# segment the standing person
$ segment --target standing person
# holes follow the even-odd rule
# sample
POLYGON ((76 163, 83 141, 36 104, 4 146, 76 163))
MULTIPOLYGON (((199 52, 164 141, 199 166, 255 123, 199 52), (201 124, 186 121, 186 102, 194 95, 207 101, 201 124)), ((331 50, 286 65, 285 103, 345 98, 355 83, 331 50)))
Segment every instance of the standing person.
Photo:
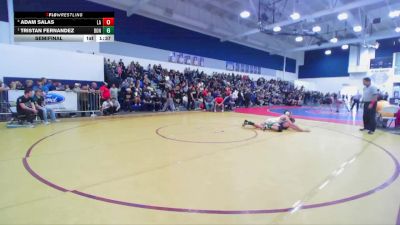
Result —
POLYGON ((378 89, 374 86, 371 85, 371 78, 367 77, 363 79, 363 85, 365 86, 363 89, 363 102, 364 106, 363 117, 364 128, 360 129, 360 131, 368 130, 368 134, 373 134, 376 128, 376 113, 377 103, 378 89))
POLYGON ((195 108, 195 101, 196 91, 194 87, 192 86, 191 85, 187 92, 188 101, 187 106, 187 110, 190 111, 190 110, 195 108))
POLYGON ((339 94, 333 93, 332 98, 332 104, 330 106, 331 111, 332 111, 332 107, 333 105, 336 109, 336 113, 339 113, 340 104, 341 104, 340 100, 337 98, 339 98, 338 95, 339 94))
POLYGON ((100 104, 101 104, 105 101, 106 101, 111 98, 110 88, 109 90, 108 85, 105 81, 104 84, 100 87, 99 92, 100 90, 100 98, 101 96, 100 102, 101 100, 100 104))
POLYGON ((131 113, 132 112, 133 96, 133 94, 131 88, 126 88, 125 95, 124 93, 123 100, 123 109, 124 111, 128 111, 128 109, 131 113))
POLYGON ((172 94, 170 91, 167 93, 166 102, 165 101, 164 106, 162 110, 164 113, 169 107, 171 111, 175 111, 175 107, 172 94))
POLYGON ((89 109, 90 111, 97 110, 97 105, 100 110, 101 105, 99 96, 96 94, 100 93, 98 91, 98 86, 96 82, 92 82, 88 91, 89 103, 89 109))
POLYGON ((244 95, 244 99, 245 107, 247 108, 249 107, 251 103, 251 99, 252 95, 250 91, 248 90, 246 90, 244 95))
POLYGON ((46 125, 50 124, 48 121, 48 114, 50 114, 50 119, 51 117, 52 122, 58 122, 58 119, 57 121, 56 116, 54 110, 46 106, 46 104, 43 92, 41 89, 37 89, 35 92, 35 97, 34 95, 33 99, 35 106, 36 109, 41 112, 43 121, 44 124, 46 125))
POLYGON ((352 100, 353 102, 350 110, 351 112, 356 104, 356 111, 358 111, 360 103, 361 95, 358 90, 357 93, 357 94, 352 97, 352 100))
POLYGON ((206 97, 204 98, 205 104, 205 110, 208 111, 212 111, 214 107, 214 99, 211 95, 211 92, 208 92, 206 97))
POLYGON ((118 96, 119 88, 116 87, 115 83, 113 83, 110 89, 110 92, 111 98, 114 98, 118 100, 119 99, 118 96))

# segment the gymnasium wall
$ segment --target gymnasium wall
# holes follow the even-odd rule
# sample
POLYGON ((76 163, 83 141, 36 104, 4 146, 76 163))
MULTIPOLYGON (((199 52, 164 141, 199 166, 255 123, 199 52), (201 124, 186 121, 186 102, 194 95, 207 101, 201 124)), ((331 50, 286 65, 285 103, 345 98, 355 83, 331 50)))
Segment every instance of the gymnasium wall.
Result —
MULTIPOLYGON (((83 0, 56 1, 52 0, 37 0, 33 1, 21 0, 14 0, 14 11, 115 11, 115 38, 117 41, 167 50, 173 51, 226 61, 231 61, 253 65, 276 70, 283 70, 283 57, 279 55, 272 55, 267 52, 247 47, 231 42, 222 42, 217 38, 209 36, 158 21, 137 15, 127 17, 125 11, 111 8, 106 6, 83 0)), ((287 59, 287 72, 296 73, 296 59, 287 59)))
POLYGON ((104 80, 104 62, 102 56, 98 55, 79 53, 69 51, 55 50, 33 47, 5 44, 0 44, 0 51, 2 56, 7 56, 2 58, 0 61, 0 80, 4 77, 24 77, 35 78, 46 77, 52 79, 79 80, 102 81, 104 80))
MULTIPOLYGON (((102 53, 101 55, 105 57, 106 59, 110 59, 111 61, 115 60, 117 63, 120 59, 121 60, 123 61, 125 65, 127 65, 133 61, 138 62, 146 69, 148 64, 152 65, 156 64, 157 65, 159 64, 164 68, 172 69, 178 71, 183 72, 186 68, 190 68, 192 70, 196 70, 198 69, 201 73, 202 71, 208 74, 211 74, 215 72, 222 73, 226 73, 226 70, 217 69, 208 67, 200 67, 168 62, 163 61, 165 62, 150 59, 133 57, 132 56, 128 56, 112 54, 102 53)), ((248 75, 250 78, 257 79, 260 77, 264 77, 266 79, 276 79, 276 74, 265 74, 259 75, 253 74, 239 73, 235 72, 235 74, 248 75)))
POLYGON ((349 51, 349 64, 348 71, 350 75, 355 74, 363 74, 366 76, 369 70, 370 66, 370 60, 375 58, 375 49, 371 48, 367 48, 362 46, 350 46, 349 51))
MULTIPOLYGON (((108 54, 125 56, 132 57, 138 59, 144 59, 153 60, 154 63, 166 65, 166 68, 180 68, 182 65, 173 63, 166 62, 171 52, 170 51, 138 45, 121 42, 115 42, 111 43, 100 43, 100 54, 108 54)), ((224 61, 205 57, 204 62, 204 67, 195 67, 201 70, 206 71, 221 72, 230 73, 226 69, 226 62, 224 61)), ((295 73, 285 72, 283 75, 283 71, 275 70, 274 69, 262 68, 261 71, 262 76, 266 76, 290 80, 296 79, 297 75, 295 73)), ((259 77, 255 75, 250 74, 250 76, 259 77)), ((187 65, 182 66, 186 67, 187 65)), ((234 73, 241 74, 236 72, 234 73)))
MULTIPOLYGON (((229 73, 229 71, 226 71, 224 67, 220 69, 213 67, 209 67, 205 63, 205 67, 200 67, 181 64, 164 61, 155 60, 146 58, 139 56, 139 57, 123 55, 119 54, 111 54, 102 52, 101 55, 108 59, 118 61, 122 59, 125 65, 126 65, 133 61, 135 62, 139 62, 142 66, 146 67, 150 64, 152 65, 156 64, 160 64, 164 68, 172 69, 183 72, 187 67, 193 70, 197 70, 202 71, 208 74, 211 74, 215 72, 222 73, 229 73)), ((268 79, 280 79, 292 81, 297 79, 297 75, 293 73, 286 72, 268 69, 262 69, 262 74, 258 75, 259 74, 251 74, 238 72, 234 72, 235 74, 246 75, 253 79, 257 79, 261 77, 268 79)), ((208 59, 205 59, 205 62, 207 62, 208 59)))
MULTIPOLYGON (((309 89, 314 90, 333 92, 337 92, 344 87, 349 86, 357 87, 360 91, 362 88, 362 78, 369 75, 370 59, 378 57, 393 57, 393 53, 400 52, 400 43, 399 38, 390 38, 392 39, 377 40, 381 44, 377 50, 360 46, 350 46, 348 59, 347 54, 343 54, 343 60, 347 58, 348 62, 348 75, 346 76, 327 77, 327 70, 319 76, 314 78, 313 77, 305 76, 306 69, 312 69, 307 65, 300 68, 298 85, 302 84, 309 89)), ((312 54, 313 60, 312 65, 317 62, 322 62, 321 65, 329 67, 341 61, 333 58, 332 62, 325 62, 326 59, 330 59, 333 54, 329 56, 322 55, 325 49, 320 51, 321 60, 317 58, 315 53, 312 54)), ((305 54, 305 64, 310 62, 310 55, 307 51, 305 54)), ((393 78, 393 82, 400 82, 400 76, 396 75, 393 78)), ((321 68, 316 64, 316 72, 306 74, 316 74, 321 68)), ((339 49, 336 51, 343 51, 339 49)), ((344 68, 340 69, 344 71, 344 68)), ((389 93, 391 95, 390 90, 389 93)))
POLYGON ((307 90, 311 90, 318 91, 325 93, 329 92, 331 93, 335 92, 336 93, 340 91, 344 86, 352 86, 356 87, 360 90, 362 90, 363 86, 362 85, 362 80, 363 76, 359 77, 355 76, 355 77, 340 77, 318 78, 310 78, 300 79, 294 83, 298 86, 304 86, 307 90))
POLYGON ((325 55, 325 49, 321 49, 309 51, 305 52, 304 57, 304 65, 299 67, 299 71, 298 75, 299 79, 310 78, 315 78, 338 77, 345 77, 349 76, 348 70, 349 60, 349 50, 342 50, 340 47, 331 49, 333 54, 329 55, 325 55))
POLYGON ((400 52, 400 34, 398 38, 393 38, 381 40, 378 41, 380 45, 379 44, 379 48, 375 51, 375 57, 388 57, 393 56, 393 53, 398 52, 400 52))

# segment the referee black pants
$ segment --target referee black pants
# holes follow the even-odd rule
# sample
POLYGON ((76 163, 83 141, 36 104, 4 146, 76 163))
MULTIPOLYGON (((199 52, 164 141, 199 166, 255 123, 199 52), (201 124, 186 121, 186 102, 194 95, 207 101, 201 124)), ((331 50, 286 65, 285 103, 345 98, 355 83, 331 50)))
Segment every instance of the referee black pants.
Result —
POLYGON ((363 117, 364 128, 370 131, 375 131, 376 127, 376 112, 377 105, 376 101, 372 108, 369 108, 370 102, 364 102, 364 106, 363 117))

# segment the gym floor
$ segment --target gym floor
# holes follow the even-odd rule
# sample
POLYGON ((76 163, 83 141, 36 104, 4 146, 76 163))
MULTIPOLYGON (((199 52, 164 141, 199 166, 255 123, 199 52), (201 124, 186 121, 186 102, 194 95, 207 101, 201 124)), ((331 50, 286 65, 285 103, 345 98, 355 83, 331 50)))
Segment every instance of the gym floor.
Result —
POLYGON ((7 129, 2 125, 0 129, 0 178, 0 224, 381 224, 399 224, 400 184, 398 177, 400 172, 400 136, 378 131, 373 136, 359 131, 359 126, 346 124, 302 119, 297 118, 296 123, 302 127, 310 129, 311 133, 300 133, 292 131, 277 132, 261 131, 241 127, 243 120, 248 119, 258 122, 265 120, 266 116, 231 112, 217 113, 188 112, 184 113, 69 120, 47 126, 41 125, 34 128, 7 129))

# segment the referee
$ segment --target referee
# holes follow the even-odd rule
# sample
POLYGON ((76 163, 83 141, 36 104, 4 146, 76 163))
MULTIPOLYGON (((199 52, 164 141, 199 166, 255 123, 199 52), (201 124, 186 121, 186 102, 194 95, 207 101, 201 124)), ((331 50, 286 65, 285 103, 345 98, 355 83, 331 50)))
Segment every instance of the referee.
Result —
POLYGON ((363 85, 365 86, 363 89, 363 101, 364 105, 363 118, 364 128, 360 129, 360 131, 368 130, 368 134, 373 134, 376 128, 376 115, 377 99, 378 91, 376 87, 371 85, 371 78, 367 77, 363 79, 363 85))

